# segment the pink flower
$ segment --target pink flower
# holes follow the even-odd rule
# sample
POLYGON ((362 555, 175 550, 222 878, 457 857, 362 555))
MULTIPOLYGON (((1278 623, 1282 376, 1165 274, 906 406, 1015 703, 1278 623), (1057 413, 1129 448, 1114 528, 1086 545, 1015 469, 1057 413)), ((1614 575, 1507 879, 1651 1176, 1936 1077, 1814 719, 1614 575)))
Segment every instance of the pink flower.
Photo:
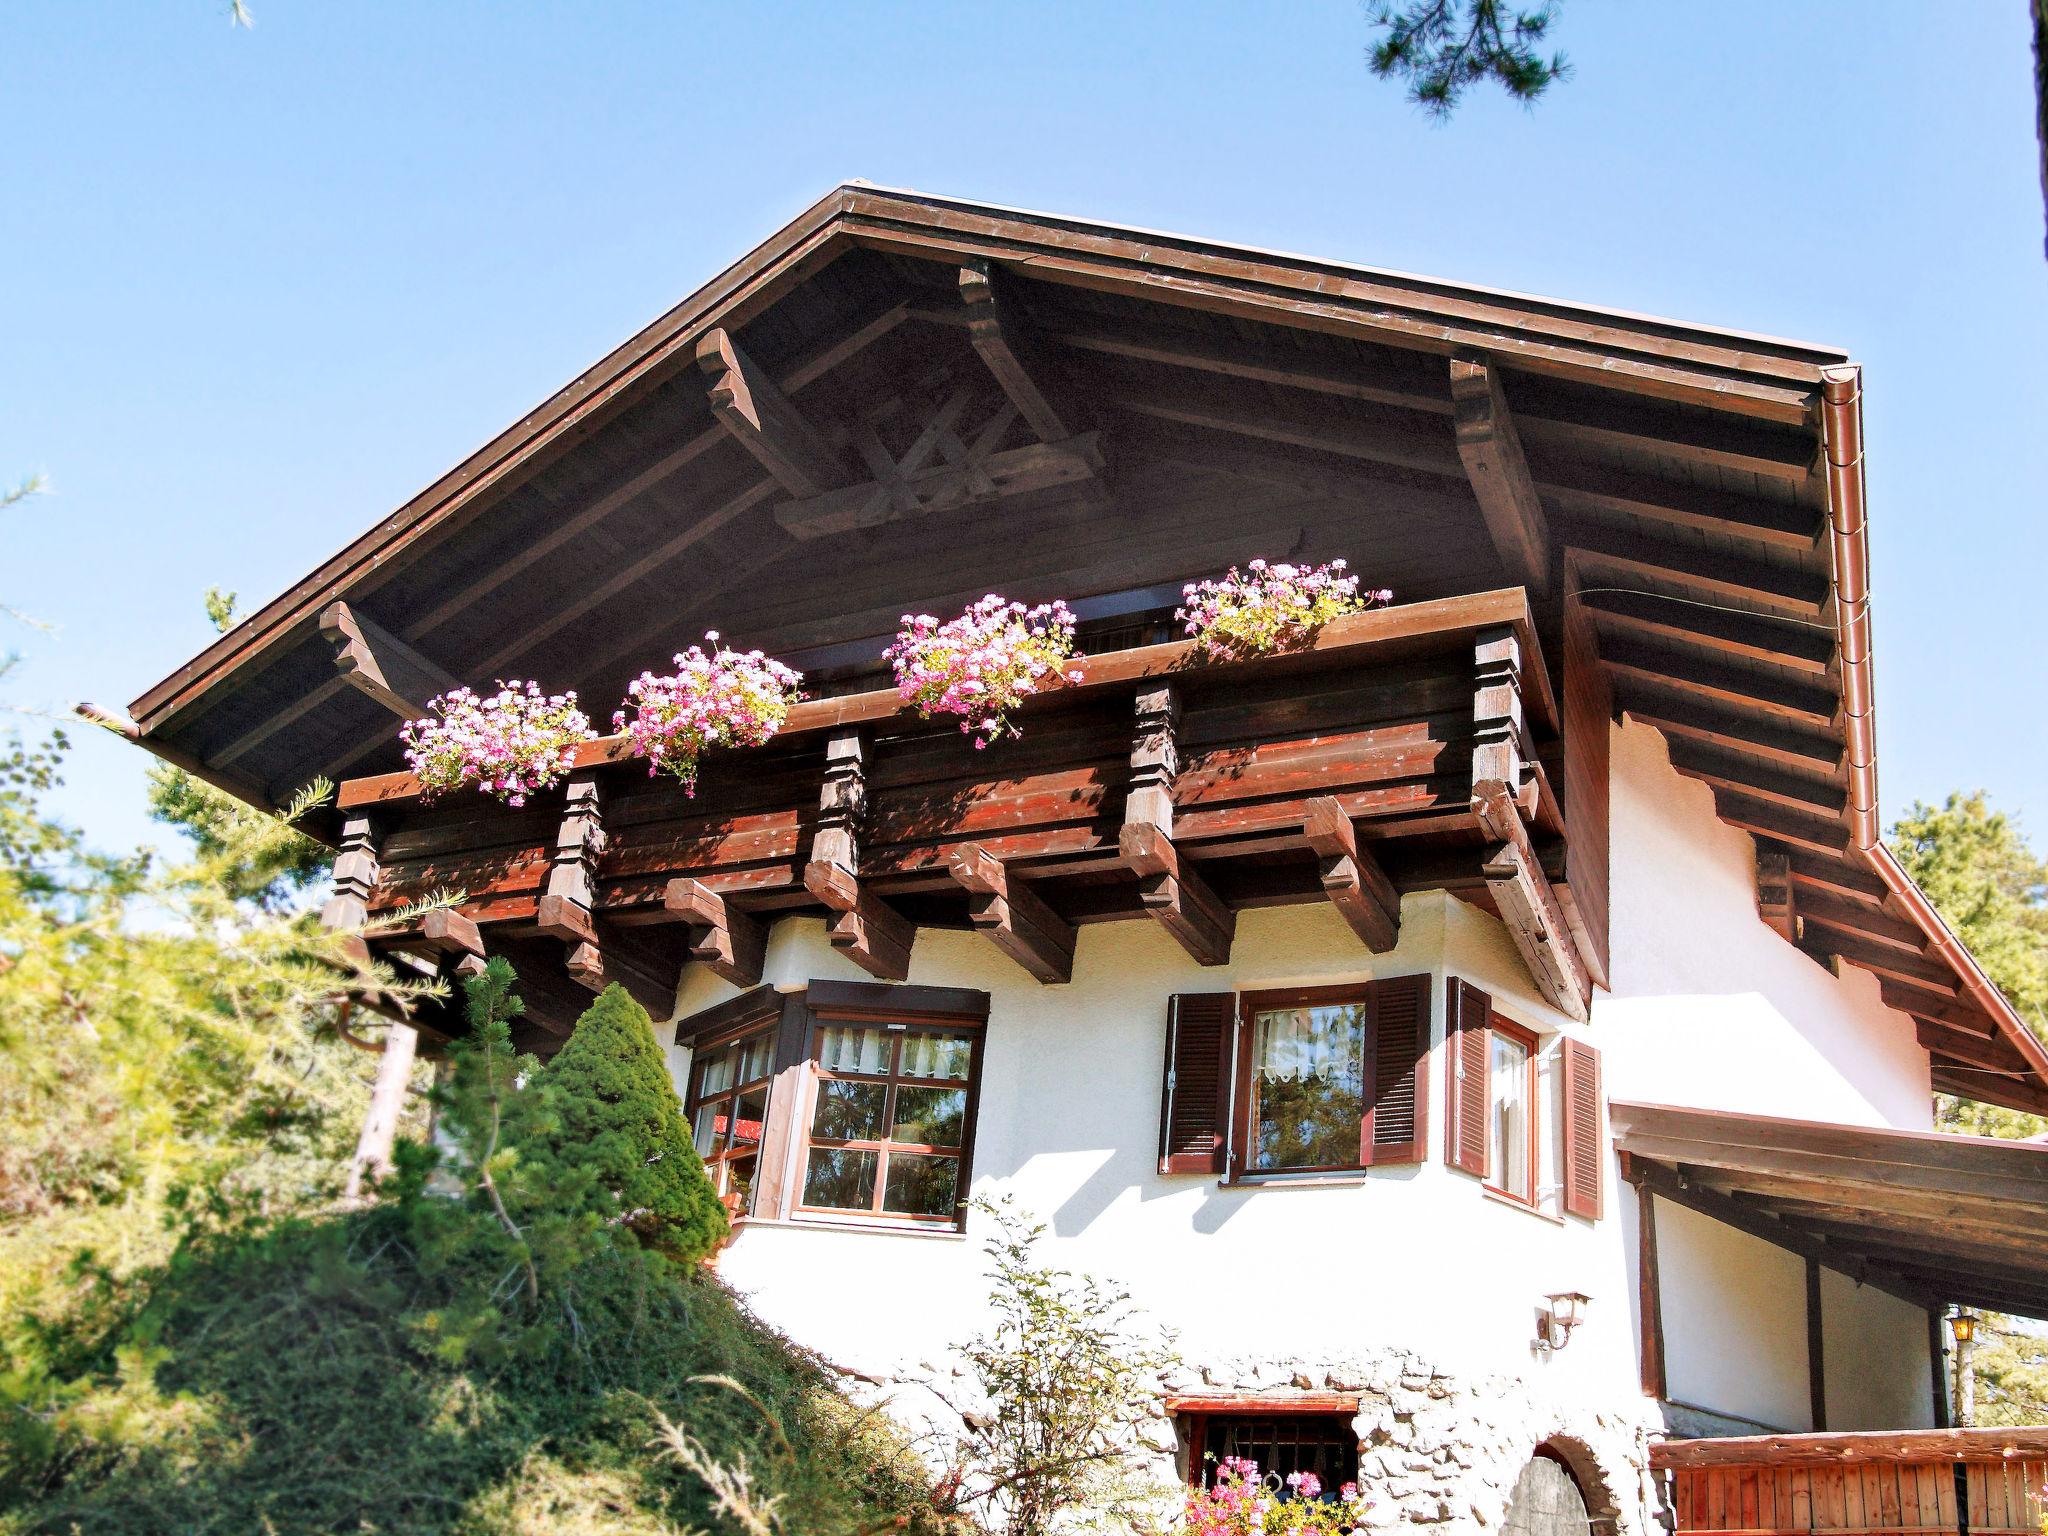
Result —
POLYGON ((1039 691, 1045 680, 1079 680, 1079 672, 1065 672, 1062 665, 1073 653, 1074 617, 1061 601, 1029 608, 991 593, 945 624, 928 615, 905 616, 902 629, 885 654, 894 669, 900 698, 926 718, 943 713, 962 717, 961 731, 976 737, 976 749, 1017 729, 1007 717, 1024 699, 1039 691))
POLYGON ((699 758, 708 747, 761 746, 779 730, 792 704, 800 697, 801 674, 756 650, 744 654, 718 646, 719 633, 709 630, 705 638, 712 651, 696 645, 672 658, 676 671, 661 677, 646 671, 629 685, 627 706, 614 714, 614 725, 631 739, 635 752, 650 759, 650 775, 666 770, 681 780, 687 794, 694 795, 699 758))
POLYGON ((400 728, 408 762, 429 798, 468 783, 514 807, 523 807, 529 794, 548 787, 574 767, 576 747, 594 736, 587 718, 577 707, 576 694, 543 695, 537 683, 499 680, 496 694, 482 698, 468 688, 458 688, 430 702, 434 717, 407 722, 400 728))
POLYGON ((1187 584, 1183 589, 1184 603, 1175 615, 1200 652, 1211 659, 1233 659, 1268 653, 1305 643, 1322 626, 1332 619, 1392 600, 1391 592, 1383 589, 1360 594, 1358 578, 1344 574, 1345 562, 1339 559, 1317 568, 1252 560, 1244 573, 1233 566, 1223 578, 1187 584))

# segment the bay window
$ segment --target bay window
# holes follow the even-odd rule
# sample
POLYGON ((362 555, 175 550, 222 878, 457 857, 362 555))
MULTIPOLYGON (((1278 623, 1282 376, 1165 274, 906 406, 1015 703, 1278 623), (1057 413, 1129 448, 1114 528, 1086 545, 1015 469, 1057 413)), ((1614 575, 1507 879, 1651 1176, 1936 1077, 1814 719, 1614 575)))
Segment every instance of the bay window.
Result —
POLYGON ((688 1107, 696 1149, 717 1192, 735 1214, 746 1211, 751 1203, 768 1113, 775 1049, 775 1026, 771 1024, 750 1029, 728 1040, 694 1047, 688 1107))

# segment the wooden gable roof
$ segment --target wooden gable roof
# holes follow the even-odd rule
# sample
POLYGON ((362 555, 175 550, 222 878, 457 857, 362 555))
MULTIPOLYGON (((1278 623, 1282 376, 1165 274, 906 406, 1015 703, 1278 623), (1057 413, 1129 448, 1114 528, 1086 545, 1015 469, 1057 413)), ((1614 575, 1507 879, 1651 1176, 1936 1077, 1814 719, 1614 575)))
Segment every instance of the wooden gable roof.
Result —
POLYGON ((398 766, 393 716, 447 686, 516 675, 576 689, 600 719, 634 672, 713 627, 856 687, 907 606, 937 609, 997 588, 1020 599, 1065 596, 1098 626, 1156 621, 1182 582, 1256 553, 1317 560, 1340 556, 1408 602, 1524 585, 1559 660, 1574 628, 1600 659, 1616 704, 1666 732, 1675 767, 1713 786, 1720 814, 1780 859, 1799 943, 1877 972, 1893 1002, 1920 1020, 1945 1088, 1996 1101, 2048 1107, 2048 1057, 1877 844, 1857 369, 1830 349, 1210 242, 850 183, 835 191, 133 703, 131 733, 149 748, 256 803, 279 804, 309 778, 369 775, 398 766))

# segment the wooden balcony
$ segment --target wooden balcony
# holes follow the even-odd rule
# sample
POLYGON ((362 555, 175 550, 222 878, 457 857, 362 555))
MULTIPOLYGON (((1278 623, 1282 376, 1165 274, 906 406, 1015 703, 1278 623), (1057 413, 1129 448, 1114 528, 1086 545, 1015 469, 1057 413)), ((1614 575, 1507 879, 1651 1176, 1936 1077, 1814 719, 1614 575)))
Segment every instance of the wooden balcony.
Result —
POLYGON ((1810 1532, 1860 1533, 1864 1536, 2040 1536, 2043 1509, 2040 1492, 2048 1478, 2048 1427, 1784 1435, 1663 1441, 1651 1448, 1652 1467, 1666 1482, 1677 1536, 1731 1531, 1754 1536, 1804 1536, 1810 1532))
POLYGON ((567 784, 514 811, 469 791, 429 804, 409 774, 350 780, 338 796, 357 861, 339 883, 373 915, 443 890, 463 893, 453 911, 377 944, 439 971, 492 951, 514 959, 540 1039, 564 1032, 592 988, 616 978, 664 1016, 682 964, 696 959, 741 985, 758 981, 767 924, 804 911, 828 916, 834 943, 878 978, 903 980, 917 927, 976 927, 1040 981, 1067 979, 1077 925, 1124 919, 1155 919, 1203 965, 1227 961, 1239 908, 1328 899, 1371 950, 1393 946, 1401 890, 1447 887, 1502 912, 1559 1005, 1582 1013, 1590 984, 1574 925, 1583 928, 1605 893, 1571 865, 1559 792, 1569 747, 1523 591, 1511 589, 1374 611, 1331 623, 1302 651, 1237 664, 1204 663, 1182 642, 1086 656, 1075 680, 1026 705, 1020 738, 977 751, 952 720, 924 722, 887 690, 801 703, 768 747, 707 757, 695 797, 648 771, 617 736, 586 745, 567 784))

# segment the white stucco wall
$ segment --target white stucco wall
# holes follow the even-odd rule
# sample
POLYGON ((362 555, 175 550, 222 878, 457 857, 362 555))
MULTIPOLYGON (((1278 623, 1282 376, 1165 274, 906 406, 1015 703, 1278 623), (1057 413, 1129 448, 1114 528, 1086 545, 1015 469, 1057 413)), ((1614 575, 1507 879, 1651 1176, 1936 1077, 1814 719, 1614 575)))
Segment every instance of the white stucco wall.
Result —
POLYGON ((1612 993, 1596 999, 1597 1039, 1611 1046, 1608 1091, 1615 1098, 1923 1130, 1933 1123, 1928 1062, 1909 1019, 1883 1005, 1875 976, 1845 965, 1837 978, 1763 925, 1756 915, 1753 840, 1716 818, 1710 789, 1671 770, 1662 733, 1632 722, 1616 729, 1612 743, 1612 993))
POLYGON ((1665 1328, 1667 1391, 1673 1400, 1782 1431, 1811 1430, 1804 1259, 1689 1210, 1661 1200, 1654 1202, 1665 1328))
MULTIPOLYGON (((1633 1201, 1610 1159, 1603 1221, 1557 1220, 1500 1202, 1443 1163, 1443 977, 1465 976, 1554 1048, 1560 1031, 1580 1031, 1601 1049, 1609 1097, 1908 1127, 1930 1123, 1928 1068, 1908 1022, 1881 1006, 1873 979, 1852 970, 1839 979, 1769 932, 1756 917, 1750 840, 1717 820, 1708 791, 1672 772, 1657 732, 1617 726, 1613 757, 1613 993, 1597 996, 1591 1024, 1575 1027, 1543 1005, 1503 928, 1490 916, 1440 891, 1406 897, 1398 949, 1373 957, 1325 904, 1242 912, 1230 966, 1201 969, 1155 924, 1135 921, 1082 928, 1070 985, 1041 987, 976 933, 921 930, 910 967, 914 983, 984 989, 992 996, 974 1162, 976 1195, 1007 1195, 1051 1225, 1055 1261, 1121 1281, 1151 1316, 1177 1331, 1187 1360, 1319 1359, 1381 1349, 1413 1350, 1446 1370, 1511 1378, 1541 1399, 1639 1415, 1633 1201), (1154 1166, 1166 1008, 1171 993, 1324 983, 1424 972, 1434 976, 1429 1161, 1318 1187, 1221 1188, 1212 1176, 1161 1177, 1154 1166), (1533 1350, 1535 1311, 1546 1292, 1588 1292, 1591 1312, 1564 1352, 1533 1350)), ((873 1374, 936 1369, 977 1324, 984 1285, 975 1237, 750 1223, 721 1260, 722 1273, 772 1322, 840 1364, 873 1374)), ((1667 1205, 1660 1246, 1671 1394, 1705 1408, 1796 1429, 1807 1425, 1802 1261, 1667 1205)), ((1860 1296, 1840 1310, 1842 1411, 1919 1424, 1927 1396, 1925 1346, 1859 1358, 1851 1335, 1867 1321, 1890 1337, 1898 1320, 1860 1296)), ((797 919, 773 928, 764 979, 789 990, 816 978, 869 979, 829 947, 822 922, 797 919)), ((693 966, 677 999, 683 1016, 730 997, 735 989, 693 966)), ((1556 1178, 1554 1146, 1541 1177, 1556 1178)))
POLYGON ((1825 1397, 1828 1427, 1832 1431, 1931 1427, 1934 1421, 1927 1312, 1911 1304, 1824 1267, 1821 1273, 1825 1397))

